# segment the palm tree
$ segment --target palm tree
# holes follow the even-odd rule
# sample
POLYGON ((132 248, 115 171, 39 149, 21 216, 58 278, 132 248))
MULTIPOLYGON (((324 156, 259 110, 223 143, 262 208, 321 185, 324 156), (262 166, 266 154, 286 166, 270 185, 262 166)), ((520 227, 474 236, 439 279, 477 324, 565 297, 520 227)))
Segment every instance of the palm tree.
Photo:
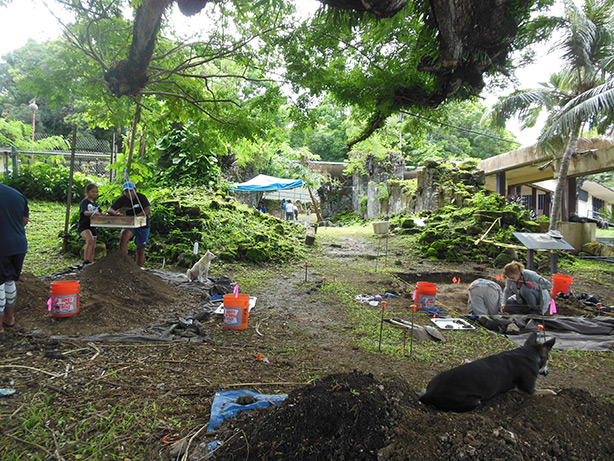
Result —
POLYGON ((553 18, 553 25, 563 33, 563 37, 556 46, 562 51, 565 64, 562 70, 552 75, 549 82, 538 89, 517 91, 499 100, 492 112, 493 119, 499 126, 516 113, 526 126, 533 126, 541 110, 547 109, 549 116, 538 140, 537 148, 559 153, 564 145, 550 219, 550 230, 556 230, 570 162, 577 145, 580 134, 586 128, 595 130, 601 134, 611 127, 614 121, 612 115, 614 108, 614 86, 611 82, 614 53, 614 17, 613 12, 614 0, 587 0, 579 7, 571 0, 564 0, 564 17, 553 18))

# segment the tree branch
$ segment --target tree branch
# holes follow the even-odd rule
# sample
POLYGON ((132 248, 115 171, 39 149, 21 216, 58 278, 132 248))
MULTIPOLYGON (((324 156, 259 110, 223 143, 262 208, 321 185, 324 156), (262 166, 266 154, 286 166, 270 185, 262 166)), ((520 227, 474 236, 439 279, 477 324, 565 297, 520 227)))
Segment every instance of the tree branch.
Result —
POLYGON ((147 95, 159 95, 177 98, 185 101, 197 108, 201 111, 206 114, 211 118, 219 123, 227 125, 233 123, 224 121, 215 116, 205 109, 197 102, 188 97, 175 93, 164 92, 158 91, 145 91, 140 94, 147 95))

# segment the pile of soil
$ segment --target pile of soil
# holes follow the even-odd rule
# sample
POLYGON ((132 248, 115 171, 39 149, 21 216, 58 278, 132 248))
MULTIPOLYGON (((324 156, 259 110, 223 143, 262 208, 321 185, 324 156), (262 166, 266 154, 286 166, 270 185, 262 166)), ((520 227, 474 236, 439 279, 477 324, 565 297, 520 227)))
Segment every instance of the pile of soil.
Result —
POLYGON ((18 302, 16 308, 16 315, 19 327, 31 332, 50 335, 87 336, 106 333, 117 333, 140 327, 144 327, 155 320, 169 316, 175 317, 195 309, 209 299, 206 291, 199 292, 184 289, 171 284, 150 272, 143 270, 129 257, 119 252, 110 254, 94 263, 57 276, 40 279, 28 273, 23 273, 17 285, 18 291, 18 302), (79 298, 80 310, 78 314, 69 317, 55 318, 49 314, 47 302, 50 296, 50 288, 52 281, 75 280, 80 282, 79 298))
POLYGON ((312 460, 316 459, 355 460, 389 460, 472 459, 481 460, 504 459, 611 459, 614 449, 614 440, 601 422, 614 419, 614 406, 606 404, 578 389, 565 389, 556 395, 540 396, 511 392, 495 398, 476 410, 468 413, 441 412, 420 404, 415 392, 404 380, 396 379, 379 382, 370 374, 354 372, 326 376, 312 386, 294 390, 280 406, 243 412, 220 427, 215 436, 227 442, 215 452, 215 460, 274 459, 312 460))

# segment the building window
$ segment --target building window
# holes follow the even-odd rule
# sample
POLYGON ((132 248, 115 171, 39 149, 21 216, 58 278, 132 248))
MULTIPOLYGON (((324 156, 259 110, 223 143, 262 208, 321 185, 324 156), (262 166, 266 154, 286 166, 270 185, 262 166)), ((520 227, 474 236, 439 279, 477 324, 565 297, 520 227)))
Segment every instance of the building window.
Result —
POLYGON ((538 210, 544 210, 545 208, 545 194, 542 194, 538 195, 538 210))
POLYGON ((530 195, 523 195, 522 198, 522 205, 528 209, 531 209, 532 207, 532 196, 530 195))
POLYGON ((578 196, 579 201, 588 202, 589 196, 588 192, 584 190, 580 189, 578 196))
POLYGON ((605 202, 599 198, 593 197, 592 200, 592 208, 594 217, 596 217, 598 212, 603 209, 604 209, 605 205, 605 202))

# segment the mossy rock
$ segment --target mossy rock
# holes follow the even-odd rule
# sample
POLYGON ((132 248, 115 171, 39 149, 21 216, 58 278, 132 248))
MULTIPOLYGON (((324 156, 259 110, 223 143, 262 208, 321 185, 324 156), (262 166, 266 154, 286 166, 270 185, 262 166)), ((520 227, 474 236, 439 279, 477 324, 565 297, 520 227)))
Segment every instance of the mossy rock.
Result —
POLYGON ((181 231, 186 232, 191 231, 195 229, 202 230, 204 225, 202 220, 198 219, 180 219, 176 221, 176 225, 175 227, 180 229, 181 231))
POLYGON ((600 256, 609 257, 614 256, 614 246, 599 242, 593 241, 583 245, 583 250, 588 253, 595 256, 600 256))
POLYGON ((164 207, 169 208, 175 211, 179 210, 181 206, 179 201, 177 200, 164 200, 166 201, 159 202, 158 205, 164 207))
POLYGON ((439 238, 439 234, 434 230, 432 229, 428 229, 424 231, 423 231, 420 237, 419 238, 420 242, 427 244, 429 244, 433 242, 439 238))
POLYGON ((514 257, 507 252, 505 251, 503 252, 502 252, 495 258, 494 263, 495 267, 500 268, 502 268, 509 263, 514 261, 514 257))
POLYGON ((467 232, 465 227, 457 227, 453 229, 452 233, 455 235, 463 235, 463 236, 467 235, 467 232))
POLYGON ((266 261, 269 258, 267 249, 263 247, 252 247, 248 249, 247 248, 245 256, 247 261, 255 262, 258 263, 266 261))
POLYGON ((540 233, 542 232, 540 223, 534 221, 524 220, 520 220, 520 225, 529 232, 534 233, 540 233))
POLYGON ((196 218, 201 216, 201 209, 197 206, 182 206, 180 210, 181 213, 193 218, 196 218))
POLYGON ((416 227, 407 229, 402 228, 398 229, 397 233, 401 235, 412 235, 419 234, 423 231, 419 228, 416 227))
POLYGON ((426 252, 426 256, 429 257, 433 257, 438 258, 439 256, 439 252, 435 249, 431 247, 430 246, 426 252))
POLYGON ((497 219, 502 217, 502 212, 498 211, 484 210, 477 210, 474 214, 474 221, 477 223, 489 222, 490 223, 494 222, 497 219))
POLYGON ((266 233, 262 232, 258 232, 254 234, 253 237, 256 242, 265 242, 269 241, 269 235, 266 233))
POLYGON ((478 167, 477 166, 481 160, 480 159, 470 158, 472 159, 467 159, 459 163, 458 162, 457 168, 460 170, 474 170, 478 167))
POLYGON ((512 211, 503 211, 501 215, 501 220, 502 224, 507 225, 517 225, 519 221, 519 217, 518 214, 512 211))
POLYGON ((413 219, 411 218, 403 218, 400 223, 402 229, 408 229, 416 227, 416 225, 413 219))
POLYGON ((210 208, 214 210, 220 210, 220 209, 225 207, 227 202, 224 198, 217 196, 213 198, 209 204, 209 208, 210 208))
POLYGON ((449 241, 445 240, 439 240, 434 242, 433 242, 430 247, 431 248, 433 248, 438 251, 438 252, 447 248, 449 244, 449 241))
POLYGON ((237 259, 237 255, 236 250, 228 248, 224 250, 219 252, 219 259, 223 261, 231 262, 235 262, 237 259))
MULTIPOLYGON (((222 204, 222 208, 223 207, 229 210, 234 210, 238 209, 238 205, 236 201, 232 200, 230 200, 222 204)), ((259 210, 251 209, 249 210, 252 211, 257 211, 259 210)))

